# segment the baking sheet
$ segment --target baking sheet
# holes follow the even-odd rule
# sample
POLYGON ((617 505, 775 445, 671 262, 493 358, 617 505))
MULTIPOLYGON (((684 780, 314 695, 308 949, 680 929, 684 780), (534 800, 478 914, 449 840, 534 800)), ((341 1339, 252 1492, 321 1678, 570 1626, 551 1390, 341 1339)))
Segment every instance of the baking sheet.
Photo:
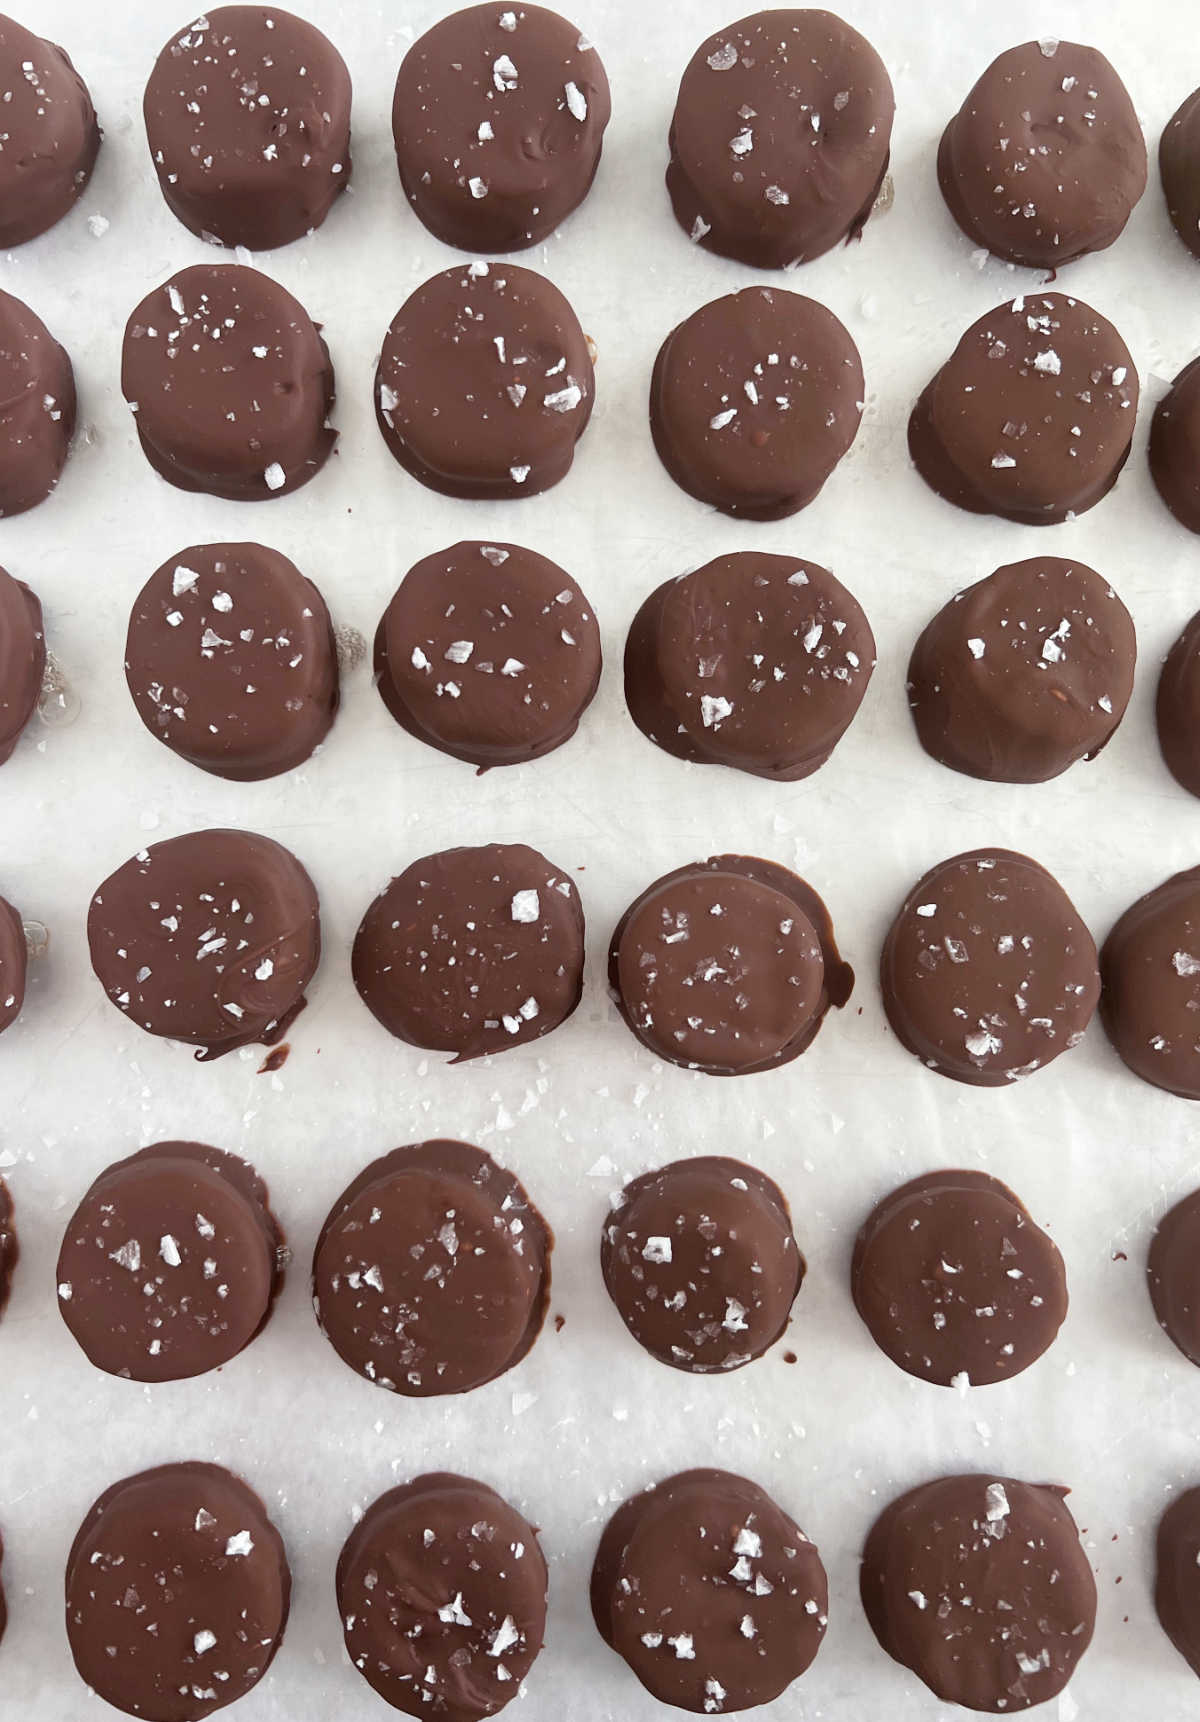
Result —
POLYGON ((1115 249, 1071 266, 1061 284, 1115 320, 1137 361, 1144 394, 1132 458, 1113 496, 1077 522, 1037 531, 949 509, 909 469, 904 430, 911 401, 972 319, 1041 278, 975 257, 943 209, 933 168, 939 130, 985 64, 1007 45, 1050 31, 1100 46, 1128 83, 1153 151, 1170 112, 1200 78, 1193 9, 1182 0, 1010 0, 1002 9, 965 0, 856 0, 847 15, 880 49, 895 82, 894 205, 864 236, 788 279, 838 312, 862 349, 870 400, 858 443, 814 505, 769 527, 718 518, 672 486, 652 453, 644 404, 652 356, 668 328, 703 302, 761 277, 689 246, 671 218, 661 178, 677 76, 701 37, 731 20, 728 0, 580 0, 572 15, 601 48, 614 89, 614 118, 593 195, 552 241, 522 257, 564 289, 599 348, 597 408, 569 479, 544 496, 497 504, 446 501, 412 482, 388 456, 373 420, 370 380, 383 329, 413 286, 457 259, 422 229, 401 198, 390 147, 390 86, 403 51, 444 6, 296 0, 346 55, 355 83, 353 188, 317 235, 257 260, 322 320, 337 370, 340 453, 309 487, 258 509, 172 490, 144 462, 118 387, 120 334, 131 307, 171 271, 215 255, 171 218, 158 193, 141 129, 140 96, 157 48, 183 17, 169 0, 40 0, 26 20, 66 45, 91 87, 107 137, 83 205, 53 232, 0 260, 0 282, 41 313, 75 361, 83 428, 55 498, 0 528, 0 561, 42 595, 50 644, 80 702, 74 724, 33 727, 0 775, 0 890, 52 931, 20 1021, 0 1042, 0 1162, 16 1200, 23 1255, 0 1333, 0 1513, 11 1621, 0 1654, 0 1717, 65 1722, 112 1713, 76 1680, 62 1625, 62 1563, 79 1520, 104 1485, 143 1466, 188 1457, 227 1463, 262 1493, 288 1544, 295 1581, 293 1617, 272 1671, 236 1711, 242 1722, 369 1721, 388 1712, 346 1661, 333 1595, 334 1559, 358 1509, 421 1469, 460 1469, 491 1482, 539 1523, 552 1572, 548 1643, 512 1713, 528 1722, 641 1722, 664 1714, 593 1631, 585 1586, 598 1531, 617 1501, 657 1477, 696 1464, 743 1470, 773 1492, 819 1544, 831 1578, 830 1630, 813 1669, 763 1719, 920 1722, 956 1715, 877 1648, 857 1604, 858 1549, 875 1512, 901 1488, 958 1467, 1066 1482, 1100 1583, 1097 1639, 1056 1711, 1060 1722, 1195 1714, 1195 1679, 1158 1630, 1149 1596, 1153 1526, 1171 1490, 1200 1480, 1200 1377, 1154 1327, 1141 1264, 1156 1215, 1200 1180, 1195 1111, 1129 1076, 1095 1025, 1079 1049, 1010 1091, 969 1090, 925 1072, 887 1033, 873 973, 889 918, 921 871, 946 855, 990 842, 1026 850, 1057 874, 1098 937, 1135 896, 1200 857, 1200 808, 1166 774, 1152 734, 1157 662, 1200 600, 1200 543, 1172 522, 1150 486, 1144 452, 1151 405, 1200 344, 1200 271, 1171 234, 1156 177, 1115 249), (515 538, 559 560, 581 581, 604 627, 606 677, 576 740, 543 762, 484 775, 421 746, 390 722, 363 665, 345 680, 343 711, 320 757, 280 780, 239 786, 193 771, 143 731, 123 685, 122 648, 130 602, 158 562, 192 542, 258 535, 292 557, 321 587, 337 620, 368 635, 407 566, 457 537, 515 538), (307 1259, 328 1204, 370 1158, 435 1133, 477 1141, 518 1173, 557 1231, 552 1324, 520 1368, 463 1399, 405 1401, 354 1377, 318 1332, 307 1299, 307 1259), (881 656, 861 713, 827 768, 805 783, 783 786, 668 759, 625 716, 619 677, 624 629, 651 587, 721 551, 748 547, 790 552, 830 565, 867 608, 881 656), (140 1144, 197 1137, 247 1156, 266 1177, 296 1259, 265 1335, 218 1375, 146 1389, 93 1371, 55 1311, 54 1267, 61 1228, 93 1176, 140 1144), (326 954, 282 1072, 258 1076, 259 1048, 206 1065, 130 1026, 105 1000, 86 960, 85 905, 101 878, 143 844, 216 823, 254 827, 294 848, 321 889, 326 954), (656 1063, 620 1024, 602 986, 605 940, 626 902, 665 869, 734 849, 794 866, 826 896, 859 986, 801 1061, 746 1081, 721 1082, 656 1063), (1006 561, 1041 552, 1081 557, 1110 577, 1137 621, 1141 670, 1128 717, 1102 758, 1042 787, 979 784, 937 766, 921 752, 904 708, 903 671, 916 632, 954 591, 1006 561), (388 1037, 354 994, 347 953, 360 913, 389 876, 429 850, 489 840, 531 842, 577 875, 591 934, 586 999, 571 1023, 535 1046, 456 1070, 388 1037), (961 1162, 1011 1181, 1065 1253, 1073 1304, 1057 1344, 1020 1379, 959 1395, 908 1379, 876 1350, 852 1310, 847 1271, 853 1232, 879 1195, 922 1170, 961 1162), (629 1339, 602 1291, 596 1249, 610 1194, 629 1174, 691 1152, 749 1158, 785 1188, 810 1268, 786 1347, 728 1378, 692 1378, 660 1367, 629 1339))

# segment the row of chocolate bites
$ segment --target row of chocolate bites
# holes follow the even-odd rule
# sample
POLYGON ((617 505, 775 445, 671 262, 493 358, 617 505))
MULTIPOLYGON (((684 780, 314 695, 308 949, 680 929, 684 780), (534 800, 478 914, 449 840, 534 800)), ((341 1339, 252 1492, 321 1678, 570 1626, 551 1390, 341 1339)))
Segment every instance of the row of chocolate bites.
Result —
MULTIPOLYGON (((517 1179, 469 1144, 435 1141, 399 1149, 368 1166, 335 1201, 313 1253, 313 1297, 319 1323, 344 1360, 377 1385, 408 1396, 464 1392, 512 1368, 535 1341, 548 1306, 551 1233, 517 1179)), ((105 1493, 87 1515, 67 1564, 67 1630, 81 1676, 112 1704, 154 1722, 183 1722, 235 1701, 264 1674, 286 1624, 289 1577, 282 1543, 256 1495, 215 1466, 187 1464, 129 1477, 105 1493)), ((1048 1700, 1064 1686, 1092 1636, 1097 1593, 1061 1489, 981 1475, 937 1478, 892 1502, 869 1535, 861 1564, 863 1605, 882 1646, 946 1700, 983 1710, 1018 1710, 1048 1700)), ((674 1476, 620 1507, 600 1540, 591 1598, 599 1631, 660 1701, 707 1714, 767 1703, 805 1671, 822 1642, 829 1596, 818 1552, 787 1514, 755 1484, 721 1471, 674 1476)), ((101 1369, 144 1382, 178 1379, 227 1364, 266 1324, 283 1275, 283 1239, 260 1178, 242 1159, 195 1143, 160 1143, 102 1172, 67 1226, 58 1265, 60 1308, 78 1342, 101 1369)), ((389 1703, 406 1712, 470 1719, 496 1713, 518 1690, 543 1643, 547 1571, 535 1530, 484 1483, 444 1475, 421 1477, 375 1501, 350 1534, 337 1568, 338 1604, 351 1661, 389 1703)), ((1031 1363, 1052 1340, 1067 1306, 1062 1259, 1010 1189, 978 1171, 947 1171, 922 1178, 887 1195, 860 1229, 851 1270, 854 1299, 877 1344, 910 1374, 951 1387, 1006 1379, 1031 1363)), ((738 1368, 760 1355, 785 1331, 805 1271, 783 1193, 759 1171, 732 1159, 704 1158, 672 1164, 629 1182, 602 1229, 601 1260, 608 1291, 634 1337, 664 1363, 696 1374, 738 1368)), ((1200 1364, 1200 1191, 1166 1215, 1151 1242, 1148 1277, 1158 1319, 1188 1359, 1200 1364)), ((1200 1674, 1200 1489, 1176 1499, 1160 1526, 1157 1604, 1165 1630, 1200 1674)), ((0 1180, 0 1300, 17 1252, 10 1203, 0 1180)))

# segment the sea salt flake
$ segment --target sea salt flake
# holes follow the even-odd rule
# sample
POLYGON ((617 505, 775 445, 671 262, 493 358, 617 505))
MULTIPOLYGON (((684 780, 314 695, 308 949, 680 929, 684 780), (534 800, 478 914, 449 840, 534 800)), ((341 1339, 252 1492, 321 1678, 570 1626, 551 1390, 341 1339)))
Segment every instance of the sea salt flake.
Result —
POLYGON ((733 704, 724 696, 701 695, 700 704, 703 727, 719 727, 720 723, 731 715, 734 709, 733 704))
POLYGON ((642 1250, 643 1259, 653 1264, 670 1264, 672 1260, 672 1243, 670 1238, 666 1236, 652 1236, 647 1238, 642 1250))
POLYGON ((538 922, 540 914, 540 901, 537 889, 519 890, 513 897, 511 904, 511 916, 514 922, 530 924, 538 922))
POLYGON ((586 120, 588 110, 586 98, 574 82, 566 82, 564 89, 566 104, 568 109, 574 119, 581 123, 586 120))
POLYGON ((737 64, 739 56, 736 46, 732 43, 725 43, 707 57, 707 63, 712 70, 722 72, 730 70, 737 64))
POLYGON ((282 466, 277 462, 272 462, 265 470, 263 475, 265 483, 270 490, 275 491, 280 489, 286 484, 286 475, 282 466))

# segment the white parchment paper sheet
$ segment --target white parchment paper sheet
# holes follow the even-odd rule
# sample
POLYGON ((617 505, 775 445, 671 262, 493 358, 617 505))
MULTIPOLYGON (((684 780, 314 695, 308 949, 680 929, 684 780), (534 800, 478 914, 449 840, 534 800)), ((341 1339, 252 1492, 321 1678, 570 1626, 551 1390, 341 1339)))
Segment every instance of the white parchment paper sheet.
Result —
POLYGON ((82 703, 72 727, 33 727, 0 775, 0 890, 53 932, 20 1021, 0 1042, 0 1157, 17 1203, 23 1256, 0 1334, 0 1513, 11 1620, 0 1654, 0 1717, 59 1722, 110 1714, 75 1678, 62 1626, 62 1563, 80 1517, 104 1485, 146 1465, 189 1456, 228 1463, 262 1492, 288 1543, 295 1577, 293 1620, 271 1673, 237 1711, 242 1722, 381 1719, 387 1712, 346 1661, 333 1596, 333 1563, 356 1509, 420 1469, 461 1469, 494 1483, 540 1524, 553 1575, 548 1644, 512 1714, 533 1722, 647 1722, 663 1713, 596 1636, 585 1585, 600 1525, 624 1495, 677 1468, 713 1464, 747 1472, 776 1494, 821 1546, 833 1589, 827 1642, 809 1675, 762 1715, 783 1722, 929 1721, 952 1714, 876 1647, 857 1603, 858 1549, 873 1515, 900 1488, 955 1467, 1067 1482, 1100 1582, 1099 1630, 1058 1716, 1183 1718, 1200 1705, 1194 1678, 1158 1630, 1149 1597, 1153 1528, 1170 1491, 1200 1479, 1200 1379, 1154 1327, 1141 1264, 1156 1215, 1199 1180, 1195 1110, 1134 1080, 1094 1026, 1080 1049, 1011 1091, 967 1090, 924 1071, 887 1033, 874 980, 880 940, 906 889, 937 859, 986 842, 1023 848, 1057 874, 1099 938, 1135 896, 1200 857, 1200 806, 1173 785, 1154 744, 1152 700, 1160 657, 1200 601, 1200 543, 1172 522, 1150 485, 1143 452, 1151 405, 1200 344, 1200 270, 1171 234, 1156 176, 1115 249, 1070 267, 1061 284, 1114 320, 1134 353, 1145 390, 1133 455, 1114 495, 1077 522, 1039 531, 951 510, 909 469, 904 430, 911 401, 972 319, 1040 277, 976 259, 942 207, 933 169, 939 131, 985 63, 1011 43, 1048 33, 1096 43, 1126 78, 1154 151, 1169 113, 1200 78, 1194 8, 1183 0, 854 2, 847 14, 878 46, 896 82, 895 203, 864 235, 787 280, 835 309, 862 348, 870 403, 857 445, 813 506, 781 525, 737 525, 674 488, 652 454, 644 403, 653 353, 676 320, 755 276, 689 246, 671 218, 661 179, 678 73, 703 35, 730 21, 728 0, 583 0, 573 16, 601 48, 613 85, 614 117, 593 195, 550 243, 521 258, 563 287, 599 348, 597 409, 569 479, 548 495, 501 505, 454 503, 423 490, 392 462, 372 421, 372 368, 387 321, 418 282, 456 259, 421 228, 400 196, 389 136, 391 86, 402 52, 443 7, 403 0, 303 0, 346 57, 355 82, 353 188, 318 234, 258 261, 323 321, 337 371, 340 453, 300 494, 254 508, 172 490, 144 462, 118 387, 121 329, 140 296, 178 267, 217 256, 175 222, 159 198, 141 127, 141 90, 161 42, 186 20, 171 0, 29 0, 26 21, 66 45, 90 84, 107 134, 92 188, 61 227, 0 261, 0 284, 32 303, 73 355, 85 428, 50 503, 0 527, 0 561, 41 593, 50 641, 82 703), (197 540, 258 536, 292 556, 322 587, 336 618, 368 634, 409 564, 457 537, 516 538, 558 559, 580 579, 604 626, 606 678, 575 742, 541 763, 485 776, 419 745, 393 725, 361 667, 321 756, 288 777, 242 787, 195 772, 144 733, 123 685, 122 644, 131 600, 159 561, 197 540), (553 1324, 520 1369, 464 1399, 404 1401, 355 1378, 317 1331, 307 1299, 307 1259, 327 1205, 370 1157, 433 1134, 462 1135, 514 1167, 555 1228, 553 1324), (792 552, 830 565, 868 609, 881 657, 861 714, 828 767, 793 787, 674 762, 643 741, 624 712, 619 665, 625 629, 643 595, 665 578, 740 546, 792 552), (89 1181, 111 1160, 167 1136, 205 1139, 249 1157, 265 1175, 297 1259, 266 1334, 218 1376, 147 1390, 93 1371, 55 1310, 54 1267, 61 1228, 89 1181), (128 1025, 105 1001, 86 960, 85 906, 99 880, 143 843, 226 822, 261 830, 296 850, 322 892, 326 954, 282 1073, 259 1077, 257 1052, 206 1065, 128 1025), (860 984, 805 1057, 774 1074, 725 1083, 654 1063, 618 1021, 602 986, 605 940, 622 907, 661 871, 724 849, 760 854, 797 868, 825 895, 860 984), (958 587, 1038 551, 1080 557, 1111 577, 1139 626, 1142 672, 1126 722, 1101 759, 1043 787, 997 787, 952 774, 921 753, 904 707, 903 672, 917 630, 958 587), (429 850, 489 840, 531 842, 577 875, 590 925, 589 989, 575 1019, 545 1042, 483 1065, 452 1069, 388 1038, 353 992, 348 947, 361 912, 390 875, 429 850), (951 1163, 984 1167, 1012 1183, 1065 1252, 1073 1305, 1057 1345, 1022 1378, 960 1396, 906 1378, 872 1346, 848 1298, 847 1267, 853 1232, 875 1200, 903 1178, 951 1163), (625 1176, 679 1155, 716 1151, 752 1159, 786 1189, 810 1270, 785 1349, 726 1379, 693 1379, 658 1366, 629 1339, 602 1291, 596 1245, 609 1197, 625 1176))

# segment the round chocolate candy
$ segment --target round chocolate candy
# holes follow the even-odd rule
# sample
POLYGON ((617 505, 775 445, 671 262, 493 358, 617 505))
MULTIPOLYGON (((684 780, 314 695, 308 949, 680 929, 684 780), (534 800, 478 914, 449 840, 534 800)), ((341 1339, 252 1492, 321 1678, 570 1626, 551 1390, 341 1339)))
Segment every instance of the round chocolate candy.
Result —
POLYGON ((443 851, 418 860, 390 882, 365 913, 353 945, 352 974, 361 997, 383 1026, 399 1039, 428 1050, 453 1053, 454 1064, 501 1051, 545 1036, 572 1015, 582 995, 585 918, 572 880, 537 851, 522 845, 489 845, 443 851))
POLYGON ((9 249, 44 233, 67 214, 88 184, 100 146, 101 134, 90 94, 66 53, 54 43, 40 38, 10 17, 0 15, 0 87, 4 100, 3 149, 0 153, 0 249, 9 249))
POLYGON ((605 1642, 624 1659, 644 1687, 660 1702, 700 1714, 736 1712, 772 1702, 809 1668, 820 1647, 828 1618, 827 1577, 817 1549, 785 1511, 756 1483, 721 1470, 694 1470, 673 1476, 625 1501, 609 1521, 596 1554, 591 1581, 591 1606, 596 1625, 605 1642))
POLYGON ((1151 475, 1162 499, 1178 521, 1192 532, 1200 533, 1200 362, 1199 358, 1191 361, 1175 378, 1170 388, 1158 403, 1153 414, 1149 444, 1149 459, 1151 475))
POLYGON ((146 1383, 195 1377, 228 1362, 255 1338, 268 1319, 283 1278, 284 1238, 269 1207, 266 1186, 247 1162, 215 1148, 187 1141, 157 1143, 106 1169, 89 1188, 66 1229, 57 1266, 59 1309, 70 1331, 94 1366, 111 1374, 146 1383))
POLYGON ((1172 646, 1163 664, 1156 695, 1156 728, 1161 752, 1165 763, 1180 785, 1192 795, 1200 797, 1200 615, 1199 611, 1188 623, 1172 646))
POLYGON ((1068 1309, 1065 1273, 1059 1250, 1008 1186, 982 1172, 958 1169, 927 1174, 895 1189, 876 1206, 857 1234, 851 1269, 851 1290, 857 1310, 879 1348, 907 1373, 942 1386, 978 1386, 1009 1379, 1031 1366, 1052 1343, 1068 1309))
POLYGON ((144 586, 133 606, 126 640, 125 675, 138 714, 151 734, 198 768, 235 781, 257 781, 301 765, 326 738, 339 704, 337 652, 329 613, 318 589, 284 555, 255 543, 192 545, 164 563, 144 586))
POLYGON ((957 594, 928 624, 915 645, 908 668, 907 695, 921 745, 935 760, 970 776, 996 782, 1036 783, 1056 777, 1079 759, 1092 759, 1108 743, 1124 716, 1133 687, 1137 641, 1131 616, 1108 582, 1084 564, 1053 557, 1038 557, 1003 567, 957 594))
POLYGON ((146 87, 143 106, 148 143, 164 200, 183 225, 203 238, 256 251, 286 245, 320 225, 350 178, 351 79, 341 55, 318 29, 276 6, 230 5, 210 10, 172 36, 160 53, 146 87))
POLYGON ((1159 1524, 1156 1542, 1155 1610, 1164 1632, 1195 1673, 1200 1677, 1200 1488, 1194 1487, 1180 1493, 1166 1509, 1159 1524))
POLYGON ((384 613, 375 636, 374 661, 380 695, 395 721, 419 740, 482 769, 540 758, 570 739, 597 689, 601 668, 600 632, 589 602, 575 581, 552 561, 516 544, 466 541, 424 558, 409 570, 384 613))
POLYGON ((243 830, 213 829, 189 833, 143 849, 105 880, 92 899, 87 920, 92 967, 112 1003, 146 1032, 197 1046, 199 1059, 211 1059, 250 1043, 276 1044, 305 1004, 304 991, 316 968, 320 952, 319 904, 312 880, 292 853, 270 839, 243 830))
POLYGON ((290 493, 309 481, 324 466, 338 435, 327 421, 334 401, 334 377, 328 351, 317 327, 297 300, 266 276, 246 266, 203 264, 184 269, 143 299, 127 322, 122 353, 121 387, 133 413, 143 451, 156 472, 179 488, 234 500, 255 501, 290 493))
POLYGON ((46 661, 46 651, 41 603, 31 589, 0 568, 0 765, 9 758, 36 707, 41 691, 46 661))
POLYGON ((6 1306, 11 1286, 12 1277, 19 1255, 18 1237, 14 1221, 14 1211, 12 1198, 4 1179, 0 1176, 0 1315, 6 1306))
POLYGON ((376 1385, 406 1396, 419 1397, 467 1392, 499 1376, 522 1360, 541 1331, 549 1297, 552 1234, 517 1178, 476 1147, 455 1141, 437 1140, 400 1148, 371 1163, 337 1199, 325 1221, 313 1256, 313 1304, 320 1327, 345 1363, 376 1385))
POLYGON ((1100 988, 1095 942, 1059 883, 1033 859, 1002 848, 957 854, 929 870, 911 890, 893 922, 882 951, 880 977, 885 1013, 900 1043, 936 1073, 972 1086, 1005 1086, 1043 1067, 1079 1042, 1095 1010, 1100 988))
POLYGON ((398 72, 392 111, 392 127, 401 185, 416 215, 437 238, 461 249, 495 254, 519 250, 545 240, 584 199, 594 179, 611 110, 608 80, 598 53, 574 24, 541 7, 526 4, 509 10, 490 2, 455 12, 434 25, 409 48, 398 72))
POLYGON ((669 334, 656 357, 650 392, 650 422, 655 448, 671 479, 690 495, 731 516, 775 521, 797 512, 815 498, 856 437, 863 409, 864 381, 860 357, 851 336, 834 314, 813 300, 779 288, 750 287, 705 305, 669 334))
POLYGON ((1128 456, 1139 396, 1137 372, 1117 329, 1083 302, 1057 293, 1040 293, 1011 300, 974 322, 920 397, 908 422, 909 452, 921 476, 934 492, 961 508, 1033 525, 1059 523, 1094 506, 1111 490, 1128 456))
POLYGON ((22 919, 17 911, 8 901, 0 897, 0 1032, 8 1028, 17 1018, 23 1006, 26 987, 27 963, 27 946, 22 919))
POLYGON ((1200 1368, 1200 1189, 1178 1201, 1159 1221, 1150 1243, 1147 1264, 1147 1276, 1151 1299, 1159 1325, 1184 1356, 1200 1368))
POLYGON ((762 1355, 785 1331, 807 1264, 797 1246, 785 1197, 769 1177, 744 1163, 719 1156, 675 1162, 627 1183, 601 1234, 601 1264, 607 1291, 633 1337, 659 1361, 688 1372, 702 1374, 735 1369, 762 1355))
POLYGON ((1065 1687, 1090 1642, 1096 1621, 1096 1584, 1062 1488, 981 1474, 943 1476, 908 1491, 885 1508, 870 1532, 863 1551, 860 1584, 864 1612, 883 1650, 911 1671, 943 1701, 979 1711, 1011 1713, 1046 1702, 1065 1687))
POLYGON ((123 1479, 100 1496, 84 1519, 70 1552, 66 1572, 66 1629, 73 1657, 82 1680, 113 1707, 151 1722, 195 1722, 243 1697, 265 1674, 281 1642, 290 1606, 290 1572, 283 1543, 261 1500, 242 1480, 217 1465, 189 1462, 167 1465, 123 1479))
POLYGON ((943 134, 938 156, 938 178, 948 210, 969 240, 1011 263, 1052 270, 1087 253, 1105 249, 1118 238, 1147 184, 1147 154, 1142 131, 1126 88, 1106 57, 1091 47, 1050 38, 1017 45, 998 56, 981 76, 943 134))
POLYGON ((894 101, 889 75, 872 45, 839 17, 820 9, 787 9, 753 13, 702 42, 683 73, 672 121, 667 186, 678 223, 698 245, 758 269, 781 268, 820 256, 842 240, 859 236, 870 214, 888 164, 894 101))
POLYGON ((1185 98, 1165 128, 1160 141, 1159 158, 1160 173, 1168 211, 1172 223, 1183 244, 1200 259, 1200 88, 1185 98))
POLYGON ((369 1684, 393 1708, 414 1716, 446 1718, 446 1722, 478 1722, 497 1713, 525 1690, 523 1683, 542 1647, 545 1633, 548 1574, 534 1526, 486 1484, 459 1475, 426 1474, 379 1497, 366 1511, 348 1537, 337 1564, 336 1589, 348 1656, 369 1684))
POLYGON ((1112 927, 1099 953, 1103 988, 1100 1004, 1101 1021, 1115 1050, 1128 1067, 1143 1080, 1186 1099, 1200 1099, 1200 1041, 1196 1026, 1200 1002, 1200 867, 1175 874, 1132 904, 1112 927))
POLYGON ((77 405, 73 369, 69 356, 27 304, 0 291, 0 518, 20 514, 44 501, 56 488, 67 458, 76 423, 77 405))
POLYGON ((757 858, 724 855, 677 869, 651 884, 622 916, 609 945, 609 986, 613 998, 628 1027, 653 1054, 683 1067, 725 1076, 756 1073, 793 1060, 812 1043, 830 1006, 844 1007, 853 989, 854 971, 840 959, 827 909, 813 888, 783 867, 757 858))
POLYGON ((594 396, 593 363, 587 340, 568 301, 547 279, 518 265, 472 262, 434 276, 415 291, 397 313, 386 334, 376 375, 376 418, 390 452, 411 476, 444 495, 476 499, 499 499, 539 493, 558 483, 571 468, 576 444, 590 418, 594 396))
POLYGON ((638 610, 627 639, 624 664, 626 702, 639 729, 667 753, 692 762, 720 764, 779 781, 803 779, 823 765, 857 713, 875 664, 875 642, 868 620, 853 595, 823 566, 779 555, 745 552, 728 554, 659 587, 638 610))

